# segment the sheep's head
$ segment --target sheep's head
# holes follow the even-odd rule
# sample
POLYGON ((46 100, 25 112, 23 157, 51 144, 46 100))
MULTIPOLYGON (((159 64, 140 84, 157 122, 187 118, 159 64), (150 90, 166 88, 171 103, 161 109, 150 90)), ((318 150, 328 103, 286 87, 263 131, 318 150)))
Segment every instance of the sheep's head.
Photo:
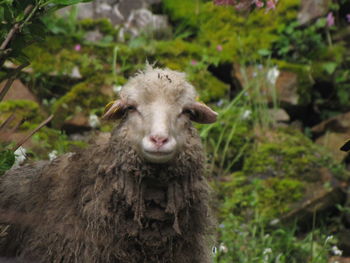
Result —
POLYGON ((190 131, 191 121, 202 123, 211 123, 216 121, 217 113, 204 104, 195 100, 197 96, 193 86, 186 81, 185 74, 167 69, 153 68, 149 65, 146 70, 138 74, 127 82, 120 92, 120 99, 107 105, 105 113, 103 117, 106 119, 117 119, 124 118, 123 127, 127 133, 127 139, 131 143, 138 153, 148 161, 154 163, 164 163, 173 159, 182 148, 190 131))

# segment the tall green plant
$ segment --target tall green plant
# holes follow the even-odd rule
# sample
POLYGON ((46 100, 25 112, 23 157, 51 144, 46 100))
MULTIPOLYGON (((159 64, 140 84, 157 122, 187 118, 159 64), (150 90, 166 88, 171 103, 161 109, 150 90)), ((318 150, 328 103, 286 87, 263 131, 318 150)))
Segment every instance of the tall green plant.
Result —
MULTIPOLYGON (((14 80, 22 69, 30 64, 29 59, 23 54, 23 49, 34 42, 42 40, 46 32, 46 28, 42 20, 44 16, 60 8, 82 2, 87 2, 91 0, 0 0, 0 69, 3 68, 5 61, 10 60, 19 66, 5 75, 6 82, 0 93, 0 103, 10 88, 14 80)), ((18 142, 14 149, 10 150, 0 150, 0 175, 12 166, 14 162, 14 151, 38 130, 49 122, 53 116, 51 116, 38 126, 35 130, 18 142)), ((12 114, 5 122, 0 125, 0 130, 5 129, 7 124, 13 116, 12 114)))

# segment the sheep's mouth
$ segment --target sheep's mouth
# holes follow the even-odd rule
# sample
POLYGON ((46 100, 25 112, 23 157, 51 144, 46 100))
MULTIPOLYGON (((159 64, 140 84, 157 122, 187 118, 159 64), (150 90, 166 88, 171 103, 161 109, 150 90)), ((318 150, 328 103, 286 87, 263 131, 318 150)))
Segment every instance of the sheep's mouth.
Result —
POLYGON ((169 155, 173 154, 173 151, 149 151, 145 150, 146 153, 154 155, 169 155))
POLYGON ((170 161, 173 157, 174 155, 174 151, 150 151, 144 150, 144 156, 148 161, 156 163, 162 163, 170 161))

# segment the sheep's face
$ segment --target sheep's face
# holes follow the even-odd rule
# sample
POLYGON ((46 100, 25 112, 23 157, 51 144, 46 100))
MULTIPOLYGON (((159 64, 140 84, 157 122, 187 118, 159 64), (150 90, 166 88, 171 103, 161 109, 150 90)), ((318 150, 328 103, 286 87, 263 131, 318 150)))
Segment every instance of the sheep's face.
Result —
POLYGON ((126 131, 127 139, 140 155, 146 160, 153 163, 163 163, 171 161, 182 149, 187 139, 191 136, 190 132, 191 120, 201 123, 210 123, 215 121, 217 114, 204 104, 196 101, 196 93, 194 89, 185 79, 185 75, 175 71, 149 68, 144 72, 139 74, 133 78, 125 85, 120 93, 120 99, 110 104, 104 116, 106 118, 113 119, 124 118, 123 127, 126 131))

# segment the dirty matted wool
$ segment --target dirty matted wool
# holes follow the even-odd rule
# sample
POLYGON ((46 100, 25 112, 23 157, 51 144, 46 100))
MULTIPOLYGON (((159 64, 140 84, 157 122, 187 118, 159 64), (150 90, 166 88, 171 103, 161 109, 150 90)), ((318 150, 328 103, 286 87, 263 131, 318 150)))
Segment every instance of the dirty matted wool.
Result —
POLYGON ((114 131, 108 144, 89 148, 77 153, 64 155, 51 162, 42 162, 10 171, 0 179, 0 208, 16 215, 7 219, 11 224, 6 237, 0 239, 0 255, 7 256, 16 255, 35 262, 45 262, 126 263, 158 262, 171 263, 204 263, 211 262, 209 243, 212 222, 208 205, 209 191, 206 180, 203 176, 203 156, 200 142, 196 130, 191 127, 184 148, 173 161, 165 164, 155 164, 144 162, 125 139, 126 134, 121 123, 114 131))

